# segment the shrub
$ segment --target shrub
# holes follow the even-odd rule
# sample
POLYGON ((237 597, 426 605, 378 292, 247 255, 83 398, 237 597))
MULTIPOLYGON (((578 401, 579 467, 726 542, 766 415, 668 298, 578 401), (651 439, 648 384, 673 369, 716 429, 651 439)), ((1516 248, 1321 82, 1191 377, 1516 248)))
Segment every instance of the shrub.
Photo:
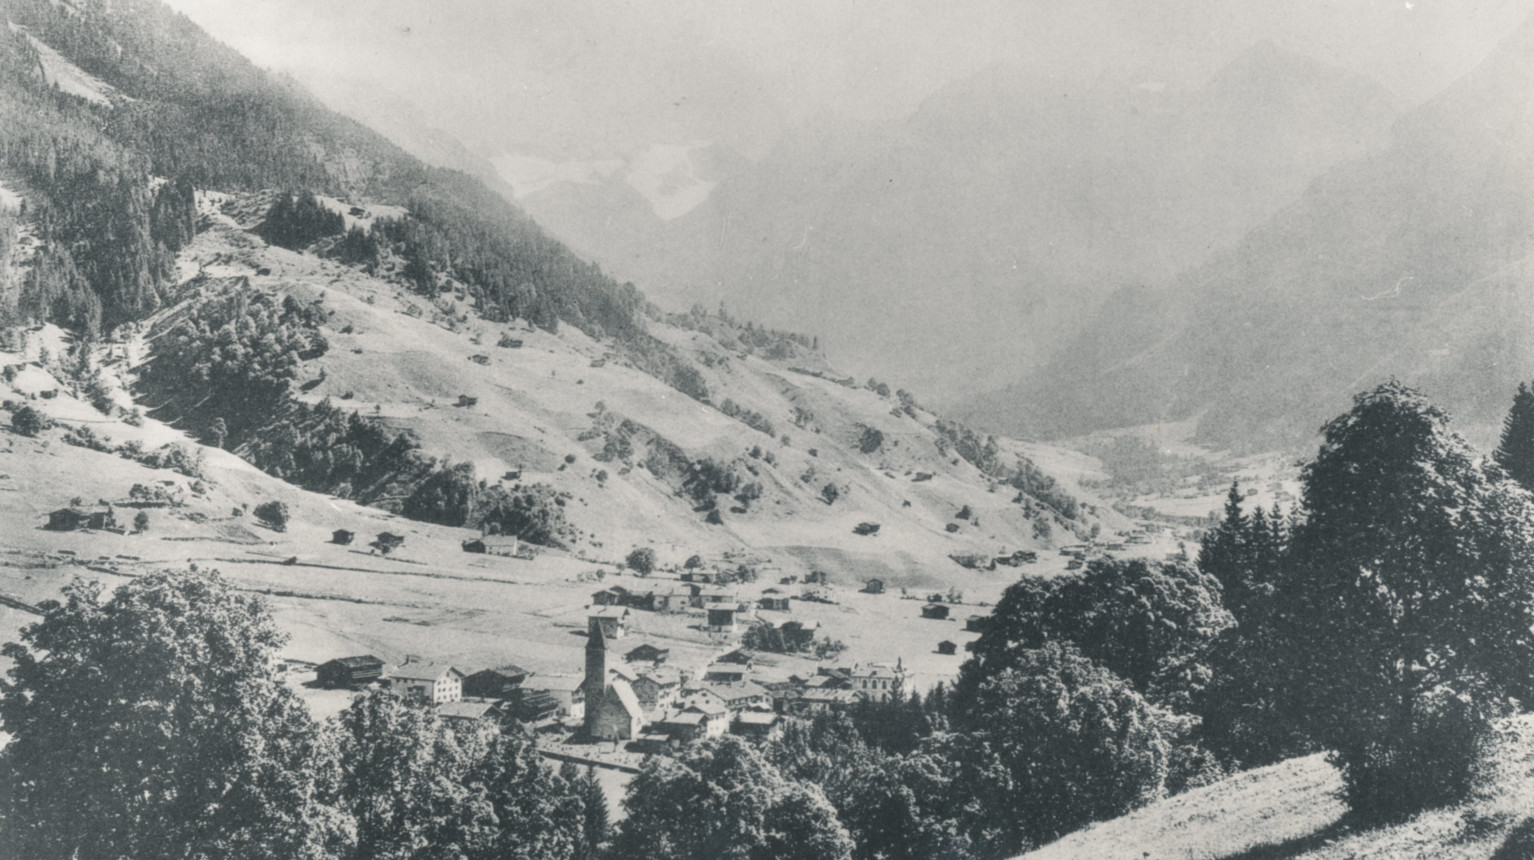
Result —
POLYGON ((284 502, 277 500, 270 500, 259 505, 251 512, 259 521, 276 531, 281 532, 285 531, 289 518, 289 508, 284 502))
POLYGON ((12 429, 18 434, 29 437, 34 437, 47 428, 51 422, 42 413, 30 406, 23 405, 12 414, 11 421, 12 429))
POLYGON ((648 547, 639 547, 631 551, 625 559, 627 566, 642 576, 647 576, 655 570, 656 555, 653 549, 648 547))

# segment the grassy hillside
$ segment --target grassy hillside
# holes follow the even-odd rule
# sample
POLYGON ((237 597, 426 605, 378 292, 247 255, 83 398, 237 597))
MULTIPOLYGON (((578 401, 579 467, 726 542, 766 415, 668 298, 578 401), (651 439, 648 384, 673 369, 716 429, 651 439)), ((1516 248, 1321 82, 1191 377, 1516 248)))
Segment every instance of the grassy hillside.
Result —
POLYGON ((1394 826, 1365 828, 1354 825, 1338 795, 1342 784, 1335 770, 1318 754, 1239 774, 1222 781, 1145 807, 1121 818, 1094 825, 1024 856, 1028 860, 1096 860, 1119 857, 1164 860, 1337 860, 1348 858, 1453 858, 1457 860, 1504 860, 1534 856, 1534 806, 1534 717, 1521 717, 1505 724, 1496 740, 1489 767, 1473 797, 1460 805, 1427 812, 1394 826))

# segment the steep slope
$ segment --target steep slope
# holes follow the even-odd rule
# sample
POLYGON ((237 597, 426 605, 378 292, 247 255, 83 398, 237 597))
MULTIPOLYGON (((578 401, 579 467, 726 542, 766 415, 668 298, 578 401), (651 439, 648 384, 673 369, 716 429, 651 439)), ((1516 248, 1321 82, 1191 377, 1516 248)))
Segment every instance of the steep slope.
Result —
POLYGON ((1474 797, 1459 805, 1428 811, 1397 825, 1368 828, 1354 826, 1337 796, 1342 784, 1336 772, 1319 754, 1241 773, 1214 784, 1154 803, 1123 817, 1091 826, 1023 856, 1028 860, 1094 860, 1106 857, 1151 857, 1160 860, 1221 860, 1225 858, 1309 858, 1454 858, 1460 860, 1526 858, 1534 844, 1534 819, 1529 818, 1531 736, 1534 726, 1527 716, 1509 722, 1493 747, 1491 763, 1474 797))
POLYGON ((1122 290, 1087 331, 1027 383, 975 403, 966 413, 992 427, 1060 433, 1201 415, 1200 434, 1214 443, 1288 441, 1344 407, 1348 394, 1392 374, 1421 388, 1468 423, 1485 425, 1498 419, 1515 381, 1528 375, 1534 348, 1526 330, 1534 310, 1534 257, 1534 28, 1531 22, 1480 67, 1395 125, 1391 147, 1333 170, 1314 184, 1300 201, 1248 235, 1237 248, 1187 273, 1165 291, 1122 290))
POLYGON ((1095 312, 1108 292, 1128 283, 1160 283, 1230 243, 1297 196, 1323 170, 1383 142, 1394 114, 1390 99, 1377 85, 1265 44, 1246 52, 1198 91, 1168 91, 1153 82, 1065 84, 994 67, 943 89, 903 121, 868 126, 824 117, 787 136, 770 155, 747 171, 724 179, 702 206, 670 222, 608 230, 606 207, 578 213, 570 200, 596 197, 589 187, 564 186, 526 197, 526 207, 614 271, 674 304, 719 302, 757 319, 821 335, 833 359, 851 367, 899 376, 935 402, 1005 382, 1044 361, 1095 312))
MULTIPOLYGON (((950 556, 989 558, 1049 542, 1036 536, 1035 522, 1046 519, 1066 542, 1071 530, 1118 523, 1115 514, 1094 515, 1030 464, 1011 442, 973 437, 881 386, 866 387, 840 377, 799 339, 716 316, 692 315, 650 320, 652 335, 685 366, 707 397, 692 399, 653 377, 615 346, 568 327, 556 334, 521 323, 477 319, 463 290, 426 296, 411 291, 388 266, 369 274, 361 268, 269 245, 252 233, 270 195, 205 196, 206 226, 182 254, 177 303, 148 322, 142 396, 156 415, 209 439, 213 422, 228 428, 229 442, 265 469, 334 491, 305 461, 312 448, 328 459, 340 441, 311 446, 313 412, 289 412, 265 427, 223 410, 234 407, 209 383, 177 370, 169 387, 155 383, 160 362, 179 368, 188 321, 232 297, 249 304, 266 295, 317 320, 318 348, 301 349, 292 377, 299 402, 356 414, 392 434, 407 432, 437 464, 414 461, 380 482, 347 481, 354 496, 408 512, 422 496, 422 473, 454 471, 451 462, 473 466, 465 491, 478 479, 515 491, 545 484, 573 526, 560 541, 579 551, 615 561, 638 545, 655 545, 669 561, 747 548, 851 580, 881 574, 903 584, 952 586, 968 578, 1006 579, 1001 572, 966 573, 950 556), (863 521, 881 525, 876 536, 854 534, 863 521), (976 516, 960 524, 953 515, 968 504, 976 516)), ((267 359, 251 351, 243 361, 259 364, 267 359)))

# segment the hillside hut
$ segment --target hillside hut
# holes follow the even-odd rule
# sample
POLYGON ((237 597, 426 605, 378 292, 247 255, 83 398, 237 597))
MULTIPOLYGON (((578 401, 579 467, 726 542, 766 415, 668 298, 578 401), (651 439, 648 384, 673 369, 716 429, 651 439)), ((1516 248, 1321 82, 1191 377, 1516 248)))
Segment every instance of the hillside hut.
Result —
POLYGON ((737 606, 710 606, 707 610, 707 627, 710 632, 733 632, 736 628, 736 622, 737 606))
POLYGON ((378 548, 380 552, 387 553, 403 545, 405 540, 404 536, 388 532, 382 532, 378 534, 373 545, 378 548))
POLYGON ((937 620, 947 620, 950 615, 950 609, 947 605, 935 603, 930 603, 922 607, 921 614, 922 618, 937 620))
POLYGON ((70 507, 53 511, 49 515, 49 521, 45 528, 49 530, 60 531, 70 531, 82 528, 89 520, 89 513, 81 509, 70 507))
POLYGON ((885 591, 885 584, 883 580, 878 578, 871 578, 866 581, 863 590, 864 593, 873 594, 883 594, 885 591))
POLYGON ((971 615, 967 617, 965 629, 971 632, 983 632, 989 623, 991 617, 988 615, 971 615))
POLYGON ((461 550, 467 553, 484 554, 488 551, 485 542, 480 539, 465 540, 461 542, 461 550))
POLYGON ((333 530, 331 543, 339 545, 348 545, 352 543, 355 537, 355 533, 353 531, 342 529, 333 530))
POLYGON ((956 654, 957 644, 951 641, 945 640, 938 643, 937 648, 939 655, 951 656, 956 654))

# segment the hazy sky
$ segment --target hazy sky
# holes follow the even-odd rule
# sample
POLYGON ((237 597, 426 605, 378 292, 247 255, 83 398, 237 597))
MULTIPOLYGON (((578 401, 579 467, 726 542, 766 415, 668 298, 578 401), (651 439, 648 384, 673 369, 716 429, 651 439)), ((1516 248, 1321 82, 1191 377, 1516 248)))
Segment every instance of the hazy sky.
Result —
POLYGON ((368 83, 419 106, 427 119, 487 155, 510 152, 563 160, 622 156, 648 144, 717 139, 757 155, 783 126, 824 111, 871 119, 903 116, 938 87, 994 63, 1075 79, 1134 77, 1197 85, 1233 55, 1262 39, 1374 77, 1408 104, 1424 100, 1484 57, 1501 38, 1534 14, 1534 0, 982 0, 375 0, 168 0, 207 29, 260 64, 317 86, 333 75, 368 83))

